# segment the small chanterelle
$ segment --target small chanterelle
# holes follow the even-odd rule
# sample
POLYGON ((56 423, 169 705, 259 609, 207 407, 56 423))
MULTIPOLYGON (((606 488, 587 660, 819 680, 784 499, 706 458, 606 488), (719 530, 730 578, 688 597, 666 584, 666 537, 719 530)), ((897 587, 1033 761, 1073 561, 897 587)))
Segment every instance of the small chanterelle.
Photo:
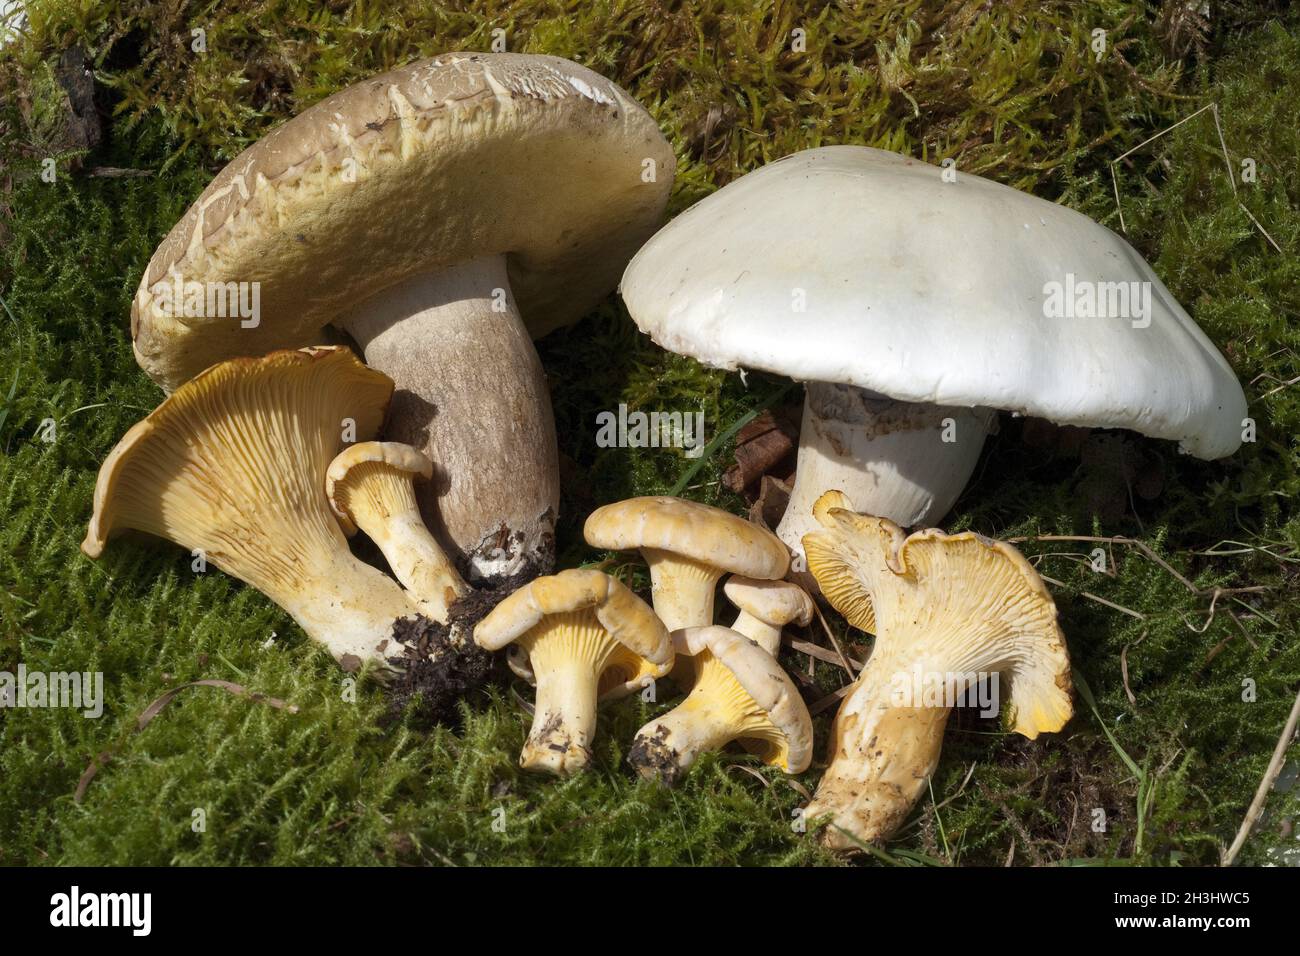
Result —
MULTIPOLYGON (((305 631, 350 671, 371 660, 381 663, 381 673, 407 666, 412 656, 405 637, 448 618, 448 607, 467 589, 420 521, 411 488, 412 476, 428 474, 429 460, 406 446, 365 442, 379 430, 394 386, 390 378, 361 364, 347 348, 320 347, 221 362, 184 384, 122 438, 101 467, 95 493, 94 512, 81 550, 98 559, 112 534, 133 528, 174 542, 264 593, 292 615, 305 631), (374 536, 404 586, 351 554, 344 533, 359 528, 374 536), (344 451, 348 439, 364 440, 344 451)), ((480 655, 467 636, 448 629, 436 649, 443 667, 452 667, 459 655, 480 655)))
POLYGON ((1053 601, 1039 575, 1014 547, 967 532, 953 535, 930 529, 907 536, 890 520, 856 513, 844 494, 831 490, 816 500, 812 515, 822 529, 803 536, 809 566, 828 602, 855 627, 877 635, 872 655, 838 711, 832 726, 828 767, 804 816, 811 823, 830 817, 821 839, 831 849, 851 851, 892 834, 903 822, 938 763, 945 724, 958 696, 979 680, 1008 682, 1008 721, 1012 730, 1029 738, 1059 730, 1072 715, 1070 662, 1053 601))
POLYGON ((519 761, 522 768, 562 775, 572 774, 588 766, 596 725, 596 708, 603 691, 623 685, 636 673, 647 673, 652 679, 666 674, 674 662, 674 647, 668 631, 650 607, 616 579, 596 570, 570 569, 551 576, 537 578, 502 601, 474 627, 474 640, 484 649, 495 652, 515 643, 524 646, 536 685, 534 719, 519 761))
POLYGON ((628 759, 644 778, 675 784, 701 753, 717 750, 735 740, 759 755, 763 762, 792 774, 804 771, 811 761, 813 740, 811 717, 795 685, 774 657, 755 641, 728 627, 712 626, 681 629, 672 635, 677 653, 687 655, 694 678, 690 692, 679 706, 642 727, 634 741, 628 759))

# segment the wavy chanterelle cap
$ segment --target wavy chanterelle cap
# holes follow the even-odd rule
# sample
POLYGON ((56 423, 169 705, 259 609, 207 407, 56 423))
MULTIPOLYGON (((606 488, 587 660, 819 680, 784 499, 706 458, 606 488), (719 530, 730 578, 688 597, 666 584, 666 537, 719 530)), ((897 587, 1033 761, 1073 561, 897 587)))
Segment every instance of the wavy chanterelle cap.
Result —
POLYGON ((495 255, 507 256, 510 288, 535 336, 580 318, 614 286, 627 259, 659 224, 673 177, 674 155, 650 115, 615 84, 578 64, 557 57, 501 53, 450 53, 375 76, 328 97, 269 134, 222 170, 160 245, 145 271, 132 307, 132 331, 137 361, 153 379, 169 391, 217 360, 318 342, 322 328, 370 297, 410 277, 495 255), (237 318, 179 316, 168 298, 176 281, 259 284, 261 323, 247 328, 237 318))
POLYGON ((813 738, 811 717, 796 687, 772 655, 748 637, 724 626, 686 628, 672 634, 679 654, 687 655, 695 675, 691 691, 679 706, 641 728, 629 753, 629 760, 644 777, 675 784, 701 753, 720 749, 732 741, 740 741, 766 762, 791 774, 805 770, 811 761, 813 738))
POLYGON ((419 614, 419 607, 389 577, 354 558, 323 493, 326 473, 347 431, 365 439, 378 431, 393 388, 389 378, 362 365, 346 348, 318 348, 222 362, 191 380, 127 432, 101 467, 94 498, 94 513, 81 550, 97 559, 114 533, 128 528, 159 536, 202 554, 206 561, 257 588, 292 614, 312 638, 324 644, 339 661, 385 658, 395 619, 419 614))
POLYGON ((815 611, 813 601, 803 589, 793 582, 777 580, 761 580, 734 575, 725 582, 723 589, 727 598, 740 612, 732 628, 753 640, 774 656, 779 652, 782 630, 789 623, 805 627, 811 620, 815 611))
POLYGON ((432 477, 433 463, 427 456, 410 446, 394 442, 369 441, 358 443, 347 448, 334 458, 326 473, 325 492, 329 503, 345 532, 351 537, 358 529, 352 514, 355 505, 363 502, 365 494, 369 491, 369 483, 361 480, 364 476, 383 475, 405 480, 408 484, 418 477, 427 480, 432 477))
POLYGON ((937 763, 946 719, 958 693, 969 692, 978 681, 989 680, 994 690, 1009 689, 1007 719, 1012 730, 1029 738, 1059 730, 1072 715, 1070 663, 1052 599, 1039 575, 1013 546, 968 532, 950 535, 932 529, 907 536, 891 521, 855 513, 842 493, 828 491, 818 502, 814 514, 824 529, 804 536, 809 567, 830 603, 857 626, 870 625, 877 636, 872 656, 833 721, 830 765, 807 812, 808 818, 835 814, 825 838, 833 846, 850 850, 854 845, 844 831, 863 841, 884 838, 901 824, 937 763))
POLYGON ((591 760, 590 746, 596 727, 596 707, 603 678, 615 671, 615 683, 643 671, 653 677, 663 676, 672 666, 675 651, 669 633, 650 607, 617 580, 596 570, 574 569, 535 579, 505 599, 475 626, 474 639, 479 646, 494 652, 514 643, 525 648, 536 684, 534 721, 519 761, 524 768, 564 775, 582 770, 591 760))
POLYGON ((669 629, 711 625, 716 581, 729 572, 759 579, 783 578, 789 567, 789 552, 777 537, 765 529, 715 507, 668 496, 646 496, 602 506, 590 515, 584 525, 584 538, 592 547, 616 550, 639 549, 651 571, 654 607, 669 629))

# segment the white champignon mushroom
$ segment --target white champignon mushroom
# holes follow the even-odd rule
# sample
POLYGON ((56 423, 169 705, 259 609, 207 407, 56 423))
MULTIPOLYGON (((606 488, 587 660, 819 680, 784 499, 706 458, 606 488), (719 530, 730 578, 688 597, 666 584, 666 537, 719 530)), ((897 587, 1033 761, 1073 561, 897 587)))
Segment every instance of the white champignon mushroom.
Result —
POLYGON ((1128 428, 1152 437, 1178 441, 1185 452, 1210 460, 1230 454, 1239 446, 1247 403, 1231 367, 1133 248, 1116 234, 1071 209, 966 173, 947 182, 940 167, 867 147, 835 146, 796 153, 740 178, 681 214, 646 244, 627 267, 620 289, 635 322, 661 346, 719 368, 748 367, 783 374, 808 383, 795 485, 778 534, 798 554, 802 535, 816 528, 811 504, 826 489, 843 490, 864 510, 907 527, 935 522, 951 508, 977 462, 988 426, 998 409, 1072 425, 1128 428))

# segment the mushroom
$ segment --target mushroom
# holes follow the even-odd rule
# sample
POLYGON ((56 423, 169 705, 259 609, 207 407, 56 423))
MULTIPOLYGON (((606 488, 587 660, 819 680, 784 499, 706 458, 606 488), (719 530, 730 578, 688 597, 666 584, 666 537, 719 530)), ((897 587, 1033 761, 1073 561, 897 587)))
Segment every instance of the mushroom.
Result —
POLYGON ((531 338, 581 318, 609 292, 630 255, 660 222, 673 177, 674 153, 648 113, 615 84, 570 61, 541 55, 449 53, 362 81, 312 106, 242 153, 219 173, 159 246, 143 276, 131 310, 135 355, 142 368, 168 391, 218 360, 326 341, 327 326, 345 332, 363 349, 366 361, 397 382, 385 436, 431 454, 441 466, 438 480, 421 485, 418 499, 427 522, 472 581, 493 581, 551 565, 559 463, 547 384, 531 338))
POLYGON ((1072 425, 1127 428, 1180 443, 1184 451, 1207 460, 1229 455, 1239 446, 1247 403, 1231 368, 1134 249, 1112 232, 1071 209, 963 172, 950 182, 945 170, 889 152, 859 146, 831 146, 790 155, 726 185, 670 222, 637 253, 623 276, 620 291, 635 322, 661 346, 719 368, 751 367, 807 382, 796 479, 778 535, 798 554, 802 534, 813 529, 811 502, 825 489, 840 489, 871 513, 907 526, 934 523, 950 509, 970 477, 996 409, 1072 425), (1100 317, 1055 318, 1055 311, 1076 315, 1074 290, 1089 290, 1106 301, 1100 317), (1125 302, 1148 306, 1140 315, 1126 315, 1125 302))
POLYGON ((616 682, 644 669, 655 677, 664 675, 674 663, 672 638, 649 606, 617 580, 594 569, 573 569, 534 579, 503 600, 475 626, 474 640, 483 650, 497 651, 515 642, 525 648, 536 683, 534 719, 519 761, 522 768, 565 776, 581 771, 591 760, 590 746, 596 730, 596 709, 602 678, 614 671, 616 682))
POLYGON ((1014 547, 970 532, 948 535, 933 529, 907 535, 890 520, 856 513, 843 493, 830 491, 817 500, 813 514, 823 528, 803 538, 809 566, 828 601, 854 626, 877 634, 872 654, 838 711, 832 726, 828 767, 804 816, 811 821, 829 814, 832 822, 823 832, 822 841, 833 850, 855 850, 862 843, 887 838, 903 822, 937 764, 950 708, 986 678, 992 691, 1009 682, 1009 727, 1029 739, 1060 729, 1072 715, 1070 662, 1053 601, 1039 575, 1014 547))
POLYGON ((686 628, 672 633, 676 653, 688 655, 694 674, 692 689, 680 705, 645 725, 637 734, 627 758, 643 777, 674 785, 701 753, 719 750, 732 741, 741 741, 761 756, 764 762, 792 774, 804 771, 811 761, 813 737, 811 717, 796 687, 773 656, 759 644, 729 627, 711 626, 686 628))
POLYGON ((789 567, 789 552, 771 532, 716 507, 667 496, 636 497, 600 507, 589 515, 584 526, 584 537, 590 546, 610 550, 639 549, 651 573, 653 609, 671 632, 686 627, 713 625, 716 583, 725 574, 732 573, 760 579, 783 578, 789 567))
POLYGON ((414 478, 430 479, 433 467, 429 458, 412 447, 398 443, 371 441, 350 446, 334 458, 326 472, 325 495, 345 534, 352 537, 359 529, 377 544, 399 582, 426 607, 426 613, 437 621, 446 622, 451 605, 470 591, 422 520, 414 492, 414 478))
POLYGON ((813 601, 801 587, 789 581, 758 580, 733 574, 723 585, 724 594, 739 612, 731 628, 756 642, 774 657, 779 653, 783 628, 791 622, 804 627, 811 621, 814 611, 813 601))
POLYGON ((161 537, 201 554, 210 563, 255 588, 286 610, 308 634, 351 670, 368 658, 394 662, 404 655, 393 635, 395 621, 420 616, 421 605, 386 575, 354 557, 322 491, 330 462, 342 447, 345 428, 365 439, 378 431, 393 388, 392 380, 360 363, 345 347, 273 352, 261 358, 240 358, 217 364, 186 383, 125 434, 102 465, 95 490, 94 512, 81 550, 92 559, 100 557, 111 535, 129 528, 161 537))

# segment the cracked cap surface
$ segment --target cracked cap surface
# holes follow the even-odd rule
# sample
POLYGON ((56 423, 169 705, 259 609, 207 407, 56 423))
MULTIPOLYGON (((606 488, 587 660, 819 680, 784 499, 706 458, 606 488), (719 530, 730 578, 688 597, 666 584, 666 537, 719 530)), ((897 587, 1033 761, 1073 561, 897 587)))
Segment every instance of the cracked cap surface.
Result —
POLYGON ((323 327, 369 297, 407 278, 491 255, 506 256, 512 292, 534 337, 578 319, 614 287, 624 264, 660 223, 676 165, 672 149, 648 113, 617 85, 582 66, 554 56, 450 52, 359 82, 310 107, 243 152, 217 175, 157 249, 142 279, 131 309, 136 361, 168 391, 221 359, 317 343, 323 327), (238 318, 178 316, 165 299, 176 282, 258 282, 260 323, 243 329, 238 318), (654 167, 654 182, 643 181, 646 168, 654 167))

